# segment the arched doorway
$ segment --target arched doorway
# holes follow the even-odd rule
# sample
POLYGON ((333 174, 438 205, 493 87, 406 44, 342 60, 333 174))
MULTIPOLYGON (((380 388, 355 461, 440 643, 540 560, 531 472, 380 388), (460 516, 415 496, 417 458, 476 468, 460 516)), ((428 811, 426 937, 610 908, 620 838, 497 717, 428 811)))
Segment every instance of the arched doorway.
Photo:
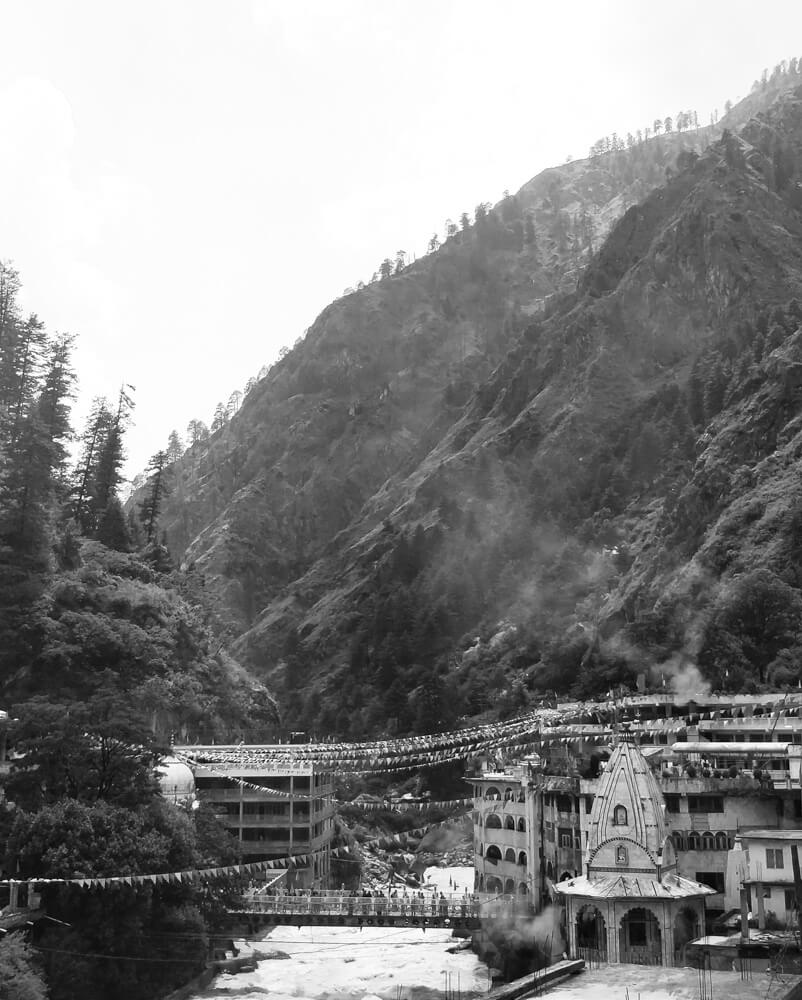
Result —
POLYGON ((675 965, 684 964, 685 946, 691 941, 699 937, 701 933, 698 913, 687 906, 678 911, 674 919, 674 957, 675 965))
POLYGON ((624 963, 647 965, 662 965, 662 950, 659 920, 651 910, 641 907, 630 909, 621 920, 619 939, 619 960, 624 963))
POLYGON ((577 957, 598 962, 607 960, 607 941, 606 926, 604 918, 600 911, 591 904, 586 904, 580 908, 576 918, 576 939, 577 957))
POLYGON ((488 893, 495 895, 501 895, 503 891, 503 886, 499 878, 493 877, 487 877, 486 888, 488 893))
POLYGON ((496 844, 491 844, 486 848, 485 857, 492 862, 493 861, 502 861, 501 849, 496 844))
POLYGON ((515 895, 515 884, 514 879, 508 877, 505 881, 504 891, 505 895, 515 895))

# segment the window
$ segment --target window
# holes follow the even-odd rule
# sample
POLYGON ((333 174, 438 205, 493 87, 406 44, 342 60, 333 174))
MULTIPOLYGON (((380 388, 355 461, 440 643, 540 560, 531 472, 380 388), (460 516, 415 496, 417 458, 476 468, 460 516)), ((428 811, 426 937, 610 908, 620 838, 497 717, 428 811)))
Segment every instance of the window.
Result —
POLYGON ((720 832, 715 834, 715 845, 717 850, 725 851, 728 850, 728 839, 727 834, 720 832))
POLYGON ((766 848, 766 867, 774 869, 784 869, 783 850, 781 849, 776 849, 766 848))
POLYGON ((559 828, 559 846, 565 848, 571 848, 573 845, 573 838, 571 830, 567 828, 559 828))
POLYGON ((785 889, 785 904, 786 912, 796 908, 795 889, 785 889))
POLYGON ((508 847, 505 852, 505 862, 516 863, 516 855, 514 849, 508 847))
POLYGON ((485 823, 486 828, 498 829, 502 828, 501 820, 499 816, 491 813, 487 817, 485 823))
POLYGON ((722 796, 708 795, 688 795, 688 807, 690 813, 699 813, 724 812, 724 801, 722 796))
POLYGON ((624 826, 628 825, 627 809, 622 805, 617 805, 614 810, 613 820, 613 824, 624 826))
POLYGON ((697 851, 701 849, 701 838, 699 834, 695 832, 690 832, 687 837, 688 849, 690 851, 697 851))
POLYGON ((518 818, 517 827, 518 832, 526 832, 526 824, 524 818, 518 818))
POLYGON ((715 850, 715 838, 713 834, 709 832, 702 833, 702 844, 703 850, 715 850))
POLYGON ((489 786, 485 792, 485 798, 493 800, 500 800, 501 795, 498 789, 494 786, 489 786))
POLYGON ((518 861, 519 865, 526 866, 527 864, 527 856, 525 852, 521 851, 518 856, 518 861))
POLYGON ((685 844, 683 834, 680 832, 675 832, 671 835, 672 837, 673 843, 676 851, 681 851, 685 849, 685 844))
POLYGON ((668 813, 680 813, 680 795, 674 794, 665 794, 666 809, 668 813))
POLYGON ((626 848, 622 845, 618 845, 616 848, 616 865, 626 865, 628 862, 628 853, 626 848))
POLYGON ((508 815, 505 820, 505 829, 514 831, 516 826, 514 816, 508 815))
POLYGON ((695 873, 696 881, 709 886, 719 893, 723 893, 725 889, 725 877, 723 872, 697 872, 695 873))
POLYGON ((547 822, 545 825, 546 840, 551 843, 555 843, 555 828, 553 823, 547 822))

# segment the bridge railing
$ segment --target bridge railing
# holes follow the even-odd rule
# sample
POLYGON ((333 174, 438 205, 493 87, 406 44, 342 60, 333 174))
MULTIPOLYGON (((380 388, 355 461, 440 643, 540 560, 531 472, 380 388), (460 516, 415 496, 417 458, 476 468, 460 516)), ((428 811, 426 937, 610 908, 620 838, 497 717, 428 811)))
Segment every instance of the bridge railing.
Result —
POLYGON ((385 916, 444 918, 462 917, 499 916, 516 913, 529 914, 530 909, 526 901, 510 897, 506 898, 455 894, 445 895, 426 894, 422 899, 417 895, 361 896, 339 891, 319 891, 313 894, 269 894, 256 891, 245 895, 242 900, 243 911, 270 914, 302 915, 311 914, 338 916, 385 916))

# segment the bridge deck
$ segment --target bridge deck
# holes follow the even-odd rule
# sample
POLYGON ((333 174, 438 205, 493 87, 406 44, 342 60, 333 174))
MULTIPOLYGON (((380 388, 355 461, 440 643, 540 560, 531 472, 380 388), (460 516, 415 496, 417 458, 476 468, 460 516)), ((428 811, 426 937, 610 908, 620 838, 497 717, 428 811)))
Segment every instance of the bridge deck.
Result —
POLYGON ((251 934, 271 925, 384 926, 425 927, 445 927, 459 932, 480 928, 482 919, 520 912, 529 916, 531 912, 527 905, 498 900, 488 901, 457 895, 445 897, 428 896, 424 899, 394 896, 354 896, 339 892, 327 892, 314 895, 273 895, 256 893, 243 897, 242 904, 228 911, 245 923, 251 934))

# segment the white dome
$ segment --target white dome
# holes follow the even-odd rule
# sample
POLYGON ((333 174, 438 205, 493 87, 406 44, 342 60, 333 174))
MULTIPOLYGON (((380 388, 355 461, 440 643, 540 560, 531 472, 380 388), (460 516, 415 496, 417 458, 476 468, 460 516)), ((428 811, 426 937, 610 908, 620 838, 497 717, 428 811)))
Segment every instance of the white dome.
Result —
POLYGON ((156 770, 156 774, 163 797, 169 801, 175 802, 193 798, 195 793, 195 786, 194 775, 190 767, 173 757, 168 756, 164 758, 156 770))

